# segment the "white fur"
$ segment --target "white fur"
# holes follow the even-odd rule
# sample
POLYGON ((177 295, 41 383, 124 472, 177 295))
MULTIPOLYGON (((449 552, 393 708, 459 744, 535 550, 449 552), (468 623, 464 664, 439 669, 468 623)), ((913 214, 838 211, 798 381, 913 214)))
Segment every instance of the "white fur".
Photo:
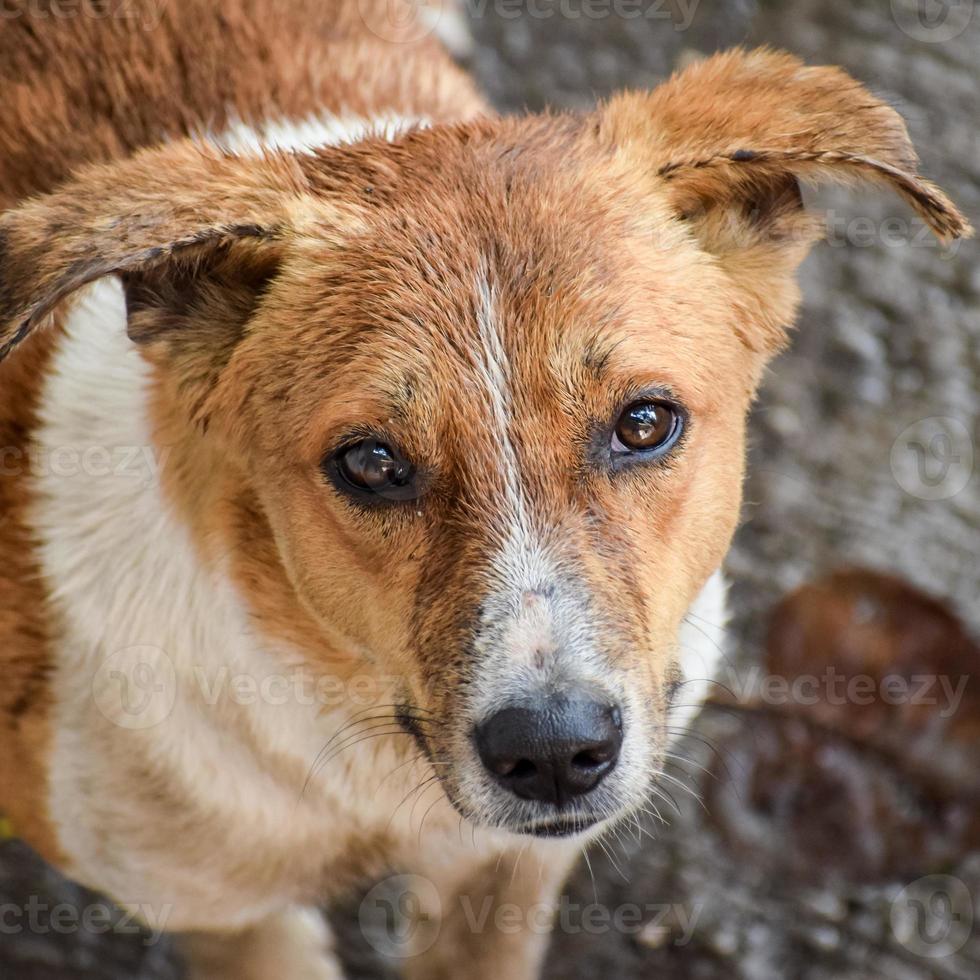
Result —
POLYGON ((477 639, 477 656, 484 674, 474 686, 473 721, 481 720, 493 708, 547 686, 578 682, 602 687, 602 665, 587 629, 589 613, 560 572, 559 544, 543 544, 533 516, 511 432, 513 416, 512 371, 496 313, 495 294, 485 275, 476 284, 479 343, 477 350, 479 377, 488 402, 491 428, 497 451, 495 468, 505 481, 501 510, 487 514, 488 525, 496 529, 500 544, 489 563, 488 593, 484 598, 484 627, 477 639))
MULTIPOLYGON (((479 359, 479 371, 491 409, 492 426, 499 452, 500 469, 505 482, 507 514, 503 515, 510 525, 509 541, 514 551, 519 553, 527 563, 540 550, 532 538, 527 502, 520 475, 519 461, 510 434, 512 409, 511 370, 496 314, 494 290, 484 275, 476 284, 477 306, 477 323, 480 342, 476 355, 479 359)), ((527 569, 525 575, 533 575, 534 571, 527 569)))
POLYGON ((371 137, 393 140, 409 130, 429 127, 430 121, 424 117, 402 117, 394 114, 365 119, 360 117, 343 115, 316 114, 297 120, 282 119, 267 121, 257 128, 237 120, 220 133, 204 133, 200 138, 227 152, 243 155, 257 154, 265 150, 290 150, 306 154, 319 146, 352 144, 371 137))
POLYGON ((184 937, 181 944, 183 952, 191 957, 194 968, 189 980, 268 980, 279 977, 295 980, 344 980, 333 952, 332 934, 324 916, 318 909, 291 906, 265 920, 243 934, 200 934, 184 937))
POLYGON ((668 716, 668 724, 674 737, 682 730, 687 728, 708 695, 712 684, 718 681, 719 667, 726 654, 728 610, 727 603, 727 582, 723 573, 720 569, 711 576, 692 605, 681 626, 678 642, 679 665, 683 681, 668 716))
POLYGON ((485 618, 493 622, 509 621, 509 628, 487 645, 478 638, 478 655, 487 673, 484 681, 475 686, 479 696, 473 706, 476 721, 492 706, 513 695, 514 685, 524 683, 515 676, 521 669, 533 675, 533 651, 555 647, 555 610, 552 602, 536 596, 528 600, 528 594, 555 582, 556 570, 532 525, 531 508, 521 476, 520 464, 511 436, 513 406, 510 365, 496 312, 495 292, 485 274, 476 282, 477 322, 480 342, 475 351, 478 374, 489 408, 490 428, 496 449, 495 468, 504 482, 500 511, 488 515, 488 523, 498 536, 498 550, 489 563, 488 595, 484 599, 485 618))

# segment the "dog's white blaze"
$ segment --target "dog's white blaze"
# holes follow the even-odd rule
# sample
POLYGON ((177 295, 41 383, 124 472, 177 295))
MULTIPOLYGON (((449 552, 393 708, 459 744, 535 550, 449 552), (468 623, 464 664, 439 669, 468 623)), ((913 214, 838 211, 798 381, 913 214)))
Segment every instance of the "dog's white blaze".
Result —
MULTIPOLYGON (((555 564, 546 551, 533 527, 531 508, 521 476, 519 459, 511 437, 513 409, 512 371, 496 314, 496 297, 488 276, 483 274, 476 283, 476 310, 479 344, 475 354, 490 410, 490 423, 497 450, 497 460, 504 483, 503 506, 499 514, 488 515, 496 523, 501 546, 491 560, 491 592, 486 601, 488 610, 497 618, 510 617, 511 625, 497 649, 484 651, 491 656, 487 663, 488 675, 505 673, 528 665, 534 651, 554 644, 554 610, 551 603, 538 603, 526 610, 521 609, 523 593, 554 584, 556 576, 555 564)), ((486 678, 487 699, 500 698, 505 692, 497 689, 494 677, 486 678)))
POLYGON ((505 486, 504 512, 493 516, 505 522, 500 551, 492 564, 502 588, 513 601, 523 590, 539 588, 553 579, 554 569, 533 529, 530 507, 520 473, 520 464, 511 436, 513 401, 511 368, 496 315, 494 290, 484 275, 477 283, 477 323, 480 343, 476 355, 489 402, 492 428, 499 454, 498 458, 505 486))
POLYGON ((530 544, 530 534, 528 506, 520 478, 519 462, 510 434, 512 407, 511 369, 496 317, 494 290, 484 275, 477 283, 477 323, 480 343, 476 354, 491 408, 493 429, 499 451, 506 491, 507 517, 518 534, 517 541, 530 544))

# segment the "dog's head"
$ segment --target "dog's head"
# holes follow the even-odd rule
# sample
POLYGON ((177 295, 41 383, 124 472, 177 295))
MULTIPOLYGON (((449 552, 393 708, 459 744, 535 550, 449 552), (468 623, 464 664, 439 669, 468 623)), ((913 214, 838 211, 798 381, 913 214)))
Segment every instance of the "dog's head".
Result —
POLYGON ((945 239, 969 229, 941 192, 916 175, 914 155, 899 117, 841 72, 764 52, 719 56, 678 75, 652 94, 623 94, 589 115, 474 121, 300 155, 231 156, 181 143, 86 172, 61 189, 11 212, 0 221, 0 346, 7 354, 75 289, 104 275, 118 275, 126 288, 129 334, 155 366, 173 437, 191 456, 204 444, 226 492, 224 533, 238 536, 239 576, 257 614, 316 659, 323 655, 371 662, 397 681, 399 717, 433 762, 453 803, 470 818, 520 832, 565 833, 639 806, 665 748, 681 620, 725 553, 739 513, 746 414, 767 359, 780 347, 798 301, 793 273, 819 230, 802 210, 798 180, 867 178, 893 187, 945 239))

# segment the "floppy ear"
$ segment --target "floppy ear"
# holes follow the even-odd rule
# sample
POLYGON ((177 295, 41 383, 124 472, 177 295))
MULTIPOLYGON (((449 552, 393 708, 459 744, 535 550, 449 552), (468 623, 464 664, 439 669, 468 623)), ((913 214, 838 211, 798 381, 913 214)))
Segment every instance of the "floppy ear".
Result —
POLYGON ((47 323, 58 305, 81 287, 106 275, 119 275, 126 293, 129 335, 138 343, 160 341, 192 377, 181 377, 184 383, 205 384, 228 355, 263 286, 278 268, 291 207, 306 187, 297 159, 287 155, 241 158, 225 155, 213 149, 182 143, 144 152, 121 162, 88 168, 50 194, 32 199, 0 217, 0 359, 8 355, 33 332, 47 323))
POLYGON ((792 273, 821 232, 821 222, 803 213, 798 181, 827 182, 869 181, 888 186, 904 198, 943 242, 972 234, 970 226, 940 189, 917 174, 917 158, 901 117, 839 68, 809 67, 790 55, 762 49, 749 52, 736 50, 712 57, 676 74, 651 93, 625 93, 600 108, 598 135, 621 152, 632 153, 676 216, 687 221, 700 246, 715 256, 744 291, 749 312, 758 318, 765 346, 778 346, 799 300, 792 273))

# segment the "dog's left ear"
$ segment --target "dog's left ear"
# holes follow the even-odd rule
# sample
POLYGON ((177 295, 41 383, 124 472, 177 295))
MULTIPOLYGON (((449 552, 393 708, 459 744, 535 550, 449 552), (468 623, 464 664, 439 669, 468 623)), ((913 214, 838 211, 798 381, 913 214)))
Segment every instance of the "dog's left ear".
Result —
POLYGON ((869 181, 885 185, 903 197, 941 241, 971 235, 970 225, 941 190, 917 174, 917 158, 900 115, 839 68, 807 66, 792 56, 763 49, 749 52, 738 50, 711 57, 677 74, 651 93, 622 93, 599 109, 596 137, 611 151, 629 155, 631 165, 677 218, 685 221, 702 249, 714 255, 742 292, 747 314, 757 322, 759 347, 770 350, 779 346, 794 315, 799 295, 792 275, 814 240, 821 236, 821 222, 803 212, 798 181, 827 182, 869 181))
MULTIPOLYGON (((243 159, 187 142, 146 150, 122 161, 88 167, 48 194, 27 201, 0 216, 0 359, 15 355, 20 344, 53 321, 51 315, 88 284, 107 276, 119 277, 126 299, 126 328, 129 336, 167 366, 194 420, 206 426, 210 418, 208 399, 271 281, 278 275, 285 250, 296 233, 297 215, 316 215, 301 162, 291 155, 277 153, 243 159)), ((117 328, 111 317, 105 330, 117 328)))

